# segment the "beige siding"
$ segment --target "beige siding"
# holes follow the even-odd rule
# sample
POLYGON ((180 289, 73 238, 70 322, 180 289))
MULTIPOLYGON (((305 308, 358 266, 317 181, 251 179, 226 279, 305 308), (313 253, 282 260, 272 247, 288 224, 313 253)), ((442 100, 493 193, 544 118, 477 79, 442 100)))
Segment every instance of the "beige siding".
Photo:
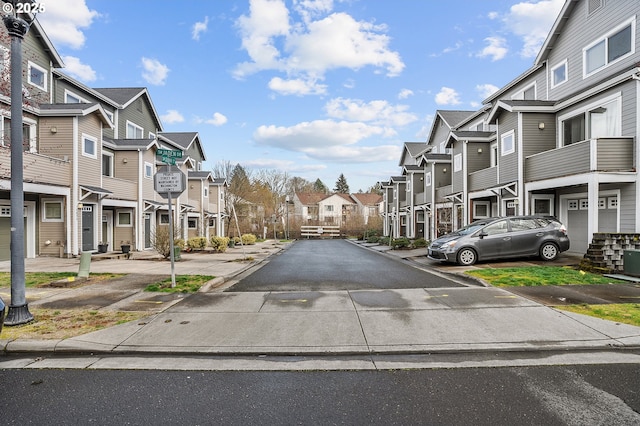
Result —
POLYGON ((137 200, 138 196, 137 191, 138 186, 136 182, 134 182, 116 178, 104 176, 102 180, 102 187, 107 190, 112 192, 109 198, 128 200, 137 200))
MULTIPOLYGON (((23 152, 23 162, 24 166, 23 173, 24 182, 28 182, 66 186, 71 185, 71 166, 69 162, 34 153, 23 152)), ((10 178, 11 174, 11 155, 9 147, 0 147, 0 177, 5 178, 10 178)))
POLYGON ((101 123, 95 113, 91 115, 79 118, 78 131, 78 151, 77 155, 78 161, 78 182, 83 185, 101 186, 101 158, 102 154, 101 133, 101 123), (83 135, 96 139, 96 158, 89 157, 83 154, 83 135))
POLYGON ((63 222, 42 222, 41 219, 42 215, 40 213, 39 222, 39 239, 38 243, 39 249, 39 254, 42 256, 60 256, 60 248, 64 248, 66 241, 65 228, 67 223, 63 222), (49 245, 46 244, 47 241, 51 241, 49 245))
POLYGON ((70 117, 64 117, 56 118, 48 117, 40 120, 39 125, 39 143, 38 152, 47 156, 71 160, 73 157, 73 140, 74 136, 73 129, 73 123, 74 119, 70 117), (51 130, 55 130, 55 133, 51 130))

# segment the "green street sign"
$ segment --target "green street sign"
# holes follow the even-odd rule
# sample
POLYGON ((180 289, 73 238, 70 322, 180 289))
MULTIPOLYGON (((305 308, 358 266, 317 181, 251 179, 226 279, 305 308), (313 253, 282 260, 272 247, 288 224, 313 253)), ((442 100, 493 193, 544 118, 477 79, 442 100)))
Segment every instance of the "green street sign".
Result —
POLYGON ((176 159, 175 157, 171 157, 161 156, 161 161, 167 164, 172 165, 176 165, 176 159))
MULTIPOLYGON (((165 157, 169 158, 180 159, 183 157, 183 153, 181 150, 159 149, 156 151, 156 155, 165 158, 165 157)), ((175 164, 175 162, 171 164, 175 164)))

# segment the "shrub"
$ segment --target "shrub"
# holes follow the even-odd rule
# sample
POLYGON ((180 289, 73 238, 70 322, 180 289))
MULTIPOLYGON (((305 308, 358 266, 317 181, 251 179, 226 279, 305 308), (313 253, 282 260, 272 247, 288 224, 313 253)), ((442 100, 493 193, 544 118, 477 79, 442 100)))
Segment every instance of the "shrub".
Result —
POLYGON ((386 236, 382 237, 381 237, 378 242, 382 245, 389 245, 390 237, 386 236))
POLYGON ((186 243, 189 248, 193 250, 203 250, 207 245, 207 241, 206 237, 193 237, 188 239, 186 243))
POLYGON ((381 239, 380 237, 376 235, 371 235, 373 236, 369 236, 366 241, 369 243, 379 243, 381 239))
POLYGON ((251 234, 243 234, 241 238, 243 246, 244 245, 254 245, 256 242, 257 238, 255 235, 251 234))
POLYGON ((212 236, 210 239, 210 244, 215 252, 217 252, 221 253, 226 251, 229 244, 230 239, 227 237, 212 236))
POLYGON ((423 238, 419 238, 415 240, 414 240, 412 244, 412 247, 415 248, 423 248, 428 246, 429 244, 430 243, 423 238))
POLYGON ((392 243, 391 244, 393 249, 408 248, 411 244, 408 238, 404 237, 400 237, 402 238, 393 239, 392 243))
POLYGON ((174 239, 174 248, 177 247, 179 247, 182 251, 185 247, 186 245, 184 239, 174 239))

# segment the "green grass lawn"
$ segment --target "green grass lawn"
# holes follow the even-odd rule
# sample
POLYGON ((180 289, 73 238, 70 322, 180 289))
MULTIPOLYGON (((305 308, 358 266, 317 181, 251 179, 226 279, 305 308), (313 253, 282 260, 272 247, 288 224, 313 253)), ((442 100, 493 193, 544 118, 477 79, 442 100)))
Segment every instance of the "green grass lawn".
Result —
POLYGON ((171 286, 171 278, 165 279, 156 283, 152 283, 145 288, 145 291, 152 292, 183 293, 192 293, 196 292, 207 282, 215 278, 215 276, 201 275, 178 275, 175 277, 176 285, 173 289, 171 286))
MULTIPOLYGON (((67 279, 71 281, 77 277, 77 273, 71 272, 39 272, 35 273, 25 273, 25 287, 37 287, 43 285, 49 284, 53 282, 67 279)), ((98 280, 110 279, 122 276, 125 274, 101 273, 91 273, 89 277, 92 283, 98 280)), ((0 287, 11 287, 11 272, 0 272, 0 287)))
POLYGON ((530 267, 498 268, 488 268, 469 271, 464 273, 481 279, 496 287, 527 286, 563 285, 572 284, 596 284, 625 283, 622 281, 600 275, 574 269, 570 267, 538 266, 530 267))
POLYGON ((591 316, 611 321, 637 326, 640 326, 640 304, 616 304, 594 305, 588 305, 574 305, 555 307, 558 309, 591 316))

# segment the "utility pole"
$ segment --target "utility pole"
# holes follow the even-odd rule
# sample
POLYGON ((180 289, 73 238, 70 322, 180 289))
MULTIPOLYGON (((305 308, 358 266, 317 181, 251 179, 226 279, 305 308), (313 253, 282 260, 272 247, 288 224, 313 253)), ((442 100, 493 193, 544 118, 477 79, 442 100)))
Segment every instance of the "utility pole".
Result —
POLYGON ((10 249, 11 255, 11 302, 4 324, 8 326, 19 325, 33 321, 34 317, 29 311, 26 299, 24 229, 24 220, 23 215, 24 207, 23 168, 23 118, 22 109, 23 105, 22 94, 22 41, 29 28, 29 24, 18 16, 14 13, 4 16, 3 20, 11 39, 11 148, 11 189, 10 193, 11 219, 10 249))

